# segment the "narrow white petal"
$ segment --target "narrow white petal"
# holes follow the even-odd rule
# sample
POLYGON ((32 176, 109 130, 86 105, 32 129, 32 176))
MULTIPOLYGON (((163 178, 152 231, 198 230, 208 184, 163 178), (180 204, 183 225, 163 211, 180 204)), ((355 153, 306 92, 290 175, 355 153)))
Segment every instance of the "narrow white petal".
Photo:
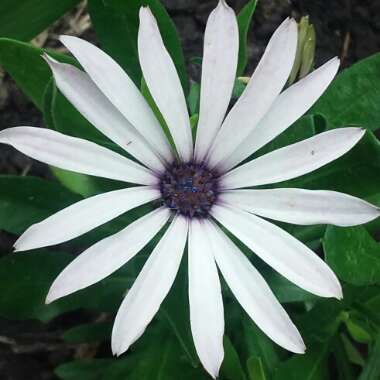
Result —
POLYGON ((342 298, 342 292, 340 284, 334 273, 325 262, 306 246, 285 231, 273 224, 250 213, 233 208, 216 205, 212 210, 212 215, 263 260, 274 269, 296 285, 314 294, 324 297, 334 297, 340 299, 342 298))
POLYGON ((317 135, 305 140, 274 151, 264 155, 232 170, 223 176, 221 180, 222 187, 225 189, 230 189, 262 185, 276 183, 295 178, 313 171, 338 158, 349 151, 365 134, 365 130, 360 128, 348 127, 328 131, 317 135))
POLYGON ((138 50, 140 62, 144 77, 152 96, 161 112, 168 126, 180 156, 185 161, 189 161, 192 157, 193 150, 191 130, 185 97, 183 91, 175 66, 171 58, 164 45, 156 20, 148 7, 142 7, 140 10, 140 24, 138 36, 138 50))
POLYGON ((244 309, 261 330, 275 342, 287 350, 297 353, 304 353, 305 347, 302 338, 286 312, 277 300, 266 282, 260 274, 252 265, 248 259, 216 225, 208 222, 206 233, 210 236, 216 261, 218 266, 230 289, 244 309))
POLYGON ((47 56, 44 56, 53 73, 57 86, 65 96, 77 109, 81 114, 101 132, 137 159, 150 168, 157 171, 162 170, 164 166, 158 157, 153 151, 147 142, 135 129, 132 125, 117 109, 98 88, 88 75, 84 72, 71 65, 60 63, 47 56))
POLYGON ((231 190, 223 193, 219 196, 220 201, 230 205, 261 216, 272 219, 289 223, 304 225, 323 224, 331 224, 339 226, 354 226, 366 223, 380 216, 380 208, 358 198, 345 194, 332 191, 308 190, 293 188, 280 188, 282 189, 248 190, 231 190))
POLYGON ((75 172, 117 180, 140 184, 153 185, 157 183, 157 179, 152 171, 110 150, 89 141, 82 139, 68 136, 52 130, 42 128, 26 127, 16 127, 0 131, 0 143, 8 144, 23 153, 34 159, 59 168, 75 172))
POLYGON ((207 24, 204 39, 204 50, 202 68, 202 74, 199 118, 195 148, 195 157, 198 161, 202 161, 205 157, 223 121, 230 101, 235 79, 237 67, 239 46, 239 34, 237 22, 234 11, 223 1, 219 1, 217 8, 210 15, 207 24))
POLYGON ((242 95, 227 116, 218 134, 215 139, 209 155, 209 163, 212 168, 217 165, 220 170, 224 170, 222 161, 228 157, 247 137, 255 126, 265 115, 286 83, 294 61, 297 43, 297 25, 295 21, 286 19, 276 31, 269 42, 263 56, 242 95))
POLYGON ((61 272, 52 285, 46 299, 46 303, 48 303, 94 284, 111 274, 125 264, 133 257, 153 238, 169 219, 170 213, 167 208, 160 208, 150 213, 134 222, 118 233, 111 236, 100 241, 86 250, 76 258, 61 272))
POLYGON ((193 219, 190 224, 188 250, 190 319, 191 325, 191 329, 196 349, 203 366, 213 378, 217 378, 224 355, 223 343, 224 325, 224 318, 223 303, 220 282, 212 251, 211 243, 207 234, 204 229, 205 225, 201 220, 193 219))
POLYGON ((35 224, 28 228, 16 242, 14 246, 17 251, 24 251, 44 247, 61 243, 79 236, 105 223, 130 210, 143 204, 159 198, 160 194, 159 190, 149 188, 144 186, 118 190, 94 196, 78 202, 58 212, 39 223, 35 224))
POLYGON ((119 355, 128 350, 129 346, 140 337, 157 312, 162 302, 168 293, 177 274, 187 239, 188 223, 186 219, 181 217, 176 217, 148 259, 139 275, 121 305, 116 317, 112 333, 112 349, 113 353, 119 355))
POLYGON ((338 58, 333 58, 322 66, 281 93, 263 118, 252 130, 247 138, 223 163, 223 170, 229 170, 245 159, 283 132, 299 118, 314 104, 327 88, 335 76, 338 70, 340 62, 338 58))
POLYGON ((173 157, 170 146, 156 117, 137 87, 120 66, 111 57, 94 45, 86 41, 76 37, 66 36, 61 36, 60 40, 76 58, 87 73, 102 92, 120 112, 136 129, 148 142, 153 149, 162 157, 167 161, 171 161, 173 157))

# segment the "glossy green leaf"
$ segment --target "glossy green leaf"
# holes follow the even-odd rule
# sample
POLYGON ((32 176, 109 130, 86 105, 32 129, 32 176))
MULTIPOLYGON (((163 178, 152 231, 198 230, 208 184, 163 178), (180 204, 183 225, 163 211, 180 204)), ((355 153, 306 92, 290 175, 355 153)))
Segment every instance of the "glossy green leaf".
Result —
POLYGON ((112 326, 112 322, 100 322, 76 326, 68 330, 64 333, 63 338, 66 342, 83 344, 84 343, 90 343, 99 342, 107 340, 111 337, 112 326))
POLYGON ((272 270, 268 271, 261 271, 261 273, 264 277, 273 292, 278 300, 282 303, 303 302, 312 301, 318 298, 312 294, 305 291, 294 284, 282 276, 272 270))
POLYGON ((58 183, 35 177, 0 176, 0 228, 11 233, 19 234, 31 225, 40 221, 63 208, 81 199, 78 195, 73 194, 58 183))
POLYGON ((379 361, 380 355, 380 334, 379 334, 376 339, 375 343, 370 353, 369 359, 366 364, 361 374, 358 379, 359 380, 378 380, 380 377, 380 359, 379 361))
POLYGON ((54 306, 45 306, 44 301, 49 287, 52 282, 61 269, 70 262, 70 256, 61 252, 52 252, 48 254, 40 252, 24 254, 20 253, 16 254, 10 254, 0 259, 0 286, 2 290, 0 300, 0 315, 4 317, 16 319, 31 318, 38 318, 47 316, 53 312, 54 306))
POLYGON ((52 76, 51 72, 46 62, 42 59, 41 55, 46 51, 53 57, 61 62, 74 63, 73 59, 65 55, 42 49, 37 48, 30 44, 21 42, 15 40, 4 38, 0 38, 0 64, 10 75, 14 79, 18 86, 33 102, 39 109, 43 110, 43 99, 46 87, 52 76))
POLYGON ((160 314, 164 320, 166 320, 169 326, 178 340, 180 346, 187 357, 189 362, 195 367, 199 366, 199 360, 197 356, 191 333, 190 324, 190 317, 188 295, 188 281, 187 266, 185 260, 183 259, 175 281, 169 293, 160 308, 160 314))
POLYGON ((187 100, 188 105, 190 113, 191 117, 192 116, 199 113, 200 97, 200 84, 196 82, 192 82, 191 85, 189 94, 187 100))
POLYGON ((163 325, 156 321, 154 321, 138 341, 132 347, 130 353, 125 355, 125 359, 116 361, 107 371, 102 380, 122 380, 126 379, 131 380, 172 380, 180 377, 181 380, 204 380, 209 379, 202 368, 192 368, 182 355, 182 351, 179 346, 172 333, 163 325))
POLYGON ((110 359, 86 359, 82 360, 77 360, 63 364, 58 367, 54 371, 57 377, 63 380, 101 380, 103 376, 114 362, 114 360, 110 359))
POLYGON ((333 299, 323 299, 318 301, 311 310, 304 314, 295 321, 297 326, 299 329, 307 347, 311 346, 311 345, 324 343, 330 340, 337 332, 342 320, 342 313, 345 306, 343 302, 333 299))
POLYGON ((237 17, 239 30, 239 55, 237 71, 237 76, 241 76, 244 72, 247 64, 248 59, 247 48, 247 37, 250 27, 252 18, 256 8, 257 0, 250 0, 241 10, 237 17))
MULTIPOLYGON (((24 319, 35 318, 46 321, 65 312, 81 308, 105 312, 116 311, 126 291, 135 279, 135 266, 141 267, 140 262, 144 257, 142 252, 121 269, 105 279, 87 288, 70 295, 48 305, 45 305, 45 298, 54 279, 75 257, 62 251, 54 251, 50 252, 43 250, 25 253, 10 254, 0 259, 0 287, 2 291, 0 299, 0 315, 6 318, 15 319, 24 319)), ((151 246, 147 248, 148 252, 151 246)))
POLYGON ((380 75, 380 54, 375 54, 355 64, 338 75, 323 95, 308 113, 315 114, 321 114, 328 120, 329 128, 343 127, 349 124, 356 124, 373 131, 380 127, 380 83, 378 79, 380 75))
POLYGON ((372 335, 373 331, 371 331, 371 327, 369 325, 368 321, 367 321, 363 319, 358 316, 351 316, 350 314, 350 318, 346 321, 345 322, 347 329, 354 340, 360 343, 366 344, 372 341, 372 335))
POLYGON ((222 378, 226 380, 246 380, 247 378, 242 367, 239 356, 237 352, 230 339, 225 334, 224 341, 224 358, 220 372, 222 378))
POLYGON ((141 80, 141 70, 139 65, 137 47, 137 37, 139 21, 138 14, 141 6, 149 6, 156 18, 165 44, 174 62, 180 77, 186 95, 188 91, 188 81, 184 57, 178 35, 174 24, 163 5, 157 0, 130 0, 127 2, 123 0, 89 0, 88 5, 90 15, 98 38, 102 45, 103 49, 115 59, 126 71, 139 87, 141 80))
POLYGON ((252 356, 247 360, 247 368, 248 370, 249 380, 267 380, 267 378, 262 361, 260 357, 252 356))
POLYGON ((280 362, 280 358, 278 352, 278 347, 246 316, 243 321, 243 327, 242 334, 243 332, 244 345, 247 357, 255 356, 260 358, 262 362, 264 369, 268 374, 272 374, 274 369, 278 364, 280 362))
POLYGON ((328 352, 326 344, 325 346, 318 346, 312 349, 308 349, 306 354, 302 355, 295 355, 290 359, 280 364, 276 370, 274 380, 328 380, 329 378, 327 363, 327 354, 328 352))
POLYGON ((363 226, 347 228, 342 228, 331 226, 327 228, 323 243, 326 258, 327 262, 340 279, 351 284, 360 286, 380 283, 380 246, 371 236, 363 226))
POLYGON ((29 41, 43 31, 66 12, 75 6, 81 0, 60 0, 52 4, 51 0, 19 0, 15 1, 11 0, 2 0, 0 6, 0 37, 7 37, 25 41, 29 41))
POLYGON ((340 344, 345 351, 348 359, 351 363, 361 366, 365 366, 365 362, 363 356, 359 351, 358 349, 343 332, 341 335, 340 333, 340 344))

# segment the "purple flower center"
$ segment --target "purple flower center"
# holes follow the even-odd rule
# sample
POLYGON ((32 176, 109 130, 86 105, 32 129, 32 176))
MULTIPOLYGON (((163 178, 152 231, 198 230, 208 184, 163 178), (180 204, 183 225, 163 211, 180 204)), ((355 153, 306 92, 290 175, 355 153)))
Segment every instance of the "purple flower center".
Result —
POLYGON ((191 162, 189 163, 174 163, 165 171, 161 177, 160 184, 160 189, 164 204, 171 209, 187 217, 193 217, 204 218, 208 216, 210 211, 218 196, 218 174, 210 170, 203 165, 191 162))

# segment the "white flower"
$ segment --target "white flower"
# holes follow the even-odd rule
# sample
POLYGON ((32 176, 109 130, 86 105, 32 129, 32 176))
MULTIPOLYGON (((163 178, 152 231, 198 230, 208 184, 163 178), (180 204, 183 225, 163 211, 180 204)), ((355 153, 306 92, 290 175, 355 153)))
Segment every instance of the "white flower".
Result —
POLYGON ((141 8, 138 41, 140 62, 145 80, 171 132, 178 153, 173 151, 153 113, 135 85, 115 61, 90 43, 74 37, 65 36, 60 39, 84 68, 84 72, 70 65, 59 63, 46 56, 59 89, 96 128, 140 162, 136 162, 94 143, 42 128, 18 127, 0 131, 0 142, 5 143, 42 162, 71 171, 133 183, 139 186, 113 191, 83 200, 30 227, 15 244, 17 252, 61 243, 79 236, 139 205, 159 200, 160 207, 129 225, 123 230, 97 243, 78 256, 55 280, 46 299, 50 302, 100 281, 129 261, 170 221, 169 227, 153 251, 117 313, 112 335, 112 350, 118 355, 126 351, 141 335, 156 313, 174 280, 188 240, 189 293, 191 328, 198 355, 204 367, 213 377, 217 376, 223 357, 224 316, 221 290, 217 266, 240 304, 259 327, 277 344, 295 353, 304 353, 305 346, 297 329, 260 274, 220 227, 222 225, 283 276, 304 289, 319 296, 342 298, 340 282, 323 260, 285 231, 261 217, 303 225, 330 224, 349 226, 365 223, 379 216, 379 209, 364 201, 345 194, 329 191, 314 191, 291 188, 263 190, 241 189, 284 181, 310 172, 343 155, 359 141, 365 132, 358 127, 332 130, 267 154, 242 165, 236 166, 277 136, 307 111, 326 89, 338 70, 339 60, 334 58, 294 85, 281 92, 292 68, 297 44, 297 26, 294 20, 286 19, 273 35, 263 56, 243 94, 225 118, 235 79, 238 56, 238 29, 235 13, 221 0, 208 19, 205 37, 199 122, 194 148, 185 98, 174 64, 164 46, 156 21, 148 8, 141 8))

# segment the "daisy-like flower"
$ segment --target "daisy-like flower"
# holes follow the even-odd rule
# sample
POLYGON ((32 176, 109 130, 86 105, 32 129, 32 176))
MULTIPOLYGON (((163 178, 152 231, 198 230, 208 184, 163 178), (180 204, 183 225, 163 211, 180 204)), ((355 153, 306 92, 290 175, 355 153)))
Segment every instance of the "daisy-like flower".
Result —
POLYGON ((367 222, 379 216, 379 208, 357 198, 332 191, 313 191, 294 188, 254 189, 250 187, 277 183, 303 175, 323 166, 349 151, 365 134, 361 128, 334 129, 269 153, 243 164, 239 164, 282 132, 306 112, 325 90, 337 72, 340 61, 335 58, 282 92, 292 67, 297 47, 297 24, 291 19, 285 20, 275 32, 244 92, 226 117, 236 74, 239 44, 237 20, 233 10, 222 0, 208 18, 205 34, 199 121, 195 142, 193 143, 185 97, 174 65, 164 45, 156 21, 149 8, 141 8, 138 41, 139 58, 146 83, 168 126, 176 148, 172 149, 151 109, 132 81, 116 62, 92 44, 74 37, 63 36, 61 40, 86 71, 45 57, 53 72, 57 86, 76 108, 102 133, 136 159, 132 160, 94 143, 42 128, 18 127, 0 131, 0 142, 8 144, 35 159, 66 170, 137 184, 131 187, 94 196, 76 203, 30 227, 15 243, 15 250, 22 251, 58 244, 77 237, 142 204, 155 201, 159 206, 121 231, 93 245, 73 260, 54 282, 46 299, 50 302, 98 282, 128 262, 165 226, 169 225, 124 299, 117 314, 112 334, 112 350, 119 356, 141 335, 156 313, 175 279, 187 241, 191 331, 200 361, 212 377, 216 378, 223 358, 224 315, 218 268, 235 297, 259 328, 275 342, 289 351, 303 354, 305 347, 299 332, 260 274, 221 228, 228 230, 275 270, 300 287, 318 296, 343 298, 340 283, 326 263, 307 247, 276 225, 263 218, 303 225, 320 224, 351 226, 367 222))

